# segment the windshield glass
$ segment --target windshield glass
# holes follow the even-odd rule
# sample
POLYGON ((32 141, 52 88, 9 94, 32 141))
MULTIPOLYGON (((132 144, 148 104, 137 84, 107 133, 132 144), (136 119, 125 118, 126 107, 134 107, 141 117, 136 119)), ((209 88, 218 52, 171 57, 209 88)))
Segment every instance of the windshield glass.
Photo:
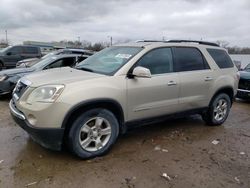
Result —
POLYGON ((2 49, 0 49, 1 54, 2 53, 5 52, 12 47, 10 46, 2 49))
POLYGON ((245 67, 245 71, 250 72, 250 64, 249 64, 245 67))
POLYGON ((83 61, 78 64, 75 68, 87 71, 104 74, 108 75, 112 75, 131 59, 134 56, 142 50, 142 48, 138 47, 111 47, 103 50, 97 53, 83 61))
POLYGON ((50 62, 57 59, 57 57, 53 56, 49 57, 45 58, 47 59, 43 59, 36 63, 31 67, 33 67, 37 69, 42 68, 48 64, 50 62))

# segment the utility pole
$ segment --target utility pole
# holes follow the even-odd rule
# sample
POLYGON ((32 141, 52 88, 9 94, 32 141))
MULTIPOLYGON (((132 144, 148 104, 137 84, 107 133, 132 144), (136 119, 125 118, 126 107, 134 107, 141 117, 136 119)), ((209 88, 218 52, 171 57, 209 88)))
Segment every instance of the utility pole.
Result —
POLYGON ((109 39, 110 37, 110 46, 112 46, 113 40, 112 36, 108 36, 109 39))
POLYGON ((6 38, 6 43, 8 46, 8 32, 9 31, 5 30, 6 38))
POLYGON ((80 47, 81 46, 80 37, 81 36, 76 37, 78 38, 78 44, 79 42, 78 47, 80 47))

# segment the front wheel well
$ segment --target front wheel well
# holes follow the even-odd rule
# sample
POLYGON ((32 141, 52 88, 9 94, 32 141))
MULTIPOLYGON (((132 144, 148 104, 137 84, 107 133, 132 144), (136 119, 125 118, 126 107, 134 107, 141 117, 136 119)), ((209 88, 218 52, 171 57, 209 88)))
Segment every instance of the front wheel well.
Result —
POLYGON ((126 129, 124 125, 124 116, 123 111, 121 106, 118 102, 111 100, 98 100, 100 101, 95 101, 85 102, 81 104, 76 105, 66 116, 63 122, 62 127, 65 128, 65 132, 64 135, 67 136, 72 124, 75 120, 78 117, 85 112, 91 109, 98 108, 102 108, 110 111, 114 114, 117 119, 119 123, 119 129, 120 133, 124 133, 126 130, 126 129))
POLYGON ((2 60, 0 60, 0 67, 2 65, 3 68, 4 66, 4 64, 2 60))

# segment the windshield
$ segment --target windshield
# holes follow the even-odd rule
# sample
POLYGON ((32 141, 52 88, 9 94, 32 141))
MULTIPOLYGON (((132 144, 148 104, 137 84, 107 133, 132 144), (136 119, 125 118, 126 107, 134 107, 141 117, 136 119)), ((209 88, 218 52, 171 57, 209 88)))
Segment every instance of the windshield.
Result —
POLYGON ((45 59, 43 59, 36 63, 31 67, 33 67, 37 69, 42 68, 52 61, 52 60, 56 60, 58 58, 54 56, 50 56, 52 57, 48 57, 45 59))
POLYGON ((2 49, 0 49, 1 54, 2 53, 4 53, 5 52, 13 46, 10 46, 2 49))
POLYGON ((245 68, 244 70, 248 72, 250 72, 250 64, 248 64, 245 68))
MULTIPOLYGON (((63 49, 59 49, 61 50, 57 50, 49 53, 42 57, 42 59, 46 59, 46 58, 51 56, 63 54, 65 50, 63 49)), ((65 53, 66 53, 66 52, 65 51, 65 53)))
POLYGON ((78 64, 75 68, 87 71, 104 74, 108 75, 112 75, 131 59, 133 57, 143 49, 139 47, 111 47, 103 50, 97 53, 83 61, 78 64))

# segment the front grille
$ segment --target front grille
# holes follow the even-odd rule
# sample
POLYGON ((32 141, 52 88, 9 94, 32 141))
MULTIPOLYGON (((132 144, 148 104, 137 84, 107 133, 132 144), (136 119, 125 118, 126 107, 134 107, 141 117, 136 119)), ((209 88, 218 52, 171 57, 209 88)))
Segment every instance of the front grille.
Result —
POLYGON ((26 85, 20 81, 19 81, 16 86, 14 90, 14 93, 12 94, 15 94, 19 99, 21 97, 27 88, 27 85, 26 85))
POLYGON ((250 90, 250 80, 242 79, 240 79, 239 84, 239 89, 250 90))

